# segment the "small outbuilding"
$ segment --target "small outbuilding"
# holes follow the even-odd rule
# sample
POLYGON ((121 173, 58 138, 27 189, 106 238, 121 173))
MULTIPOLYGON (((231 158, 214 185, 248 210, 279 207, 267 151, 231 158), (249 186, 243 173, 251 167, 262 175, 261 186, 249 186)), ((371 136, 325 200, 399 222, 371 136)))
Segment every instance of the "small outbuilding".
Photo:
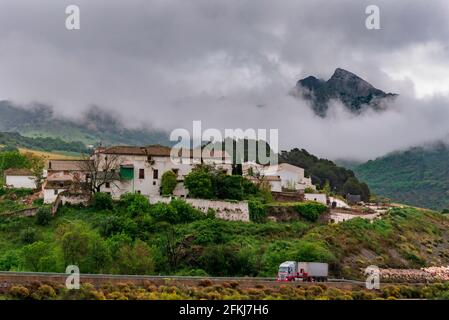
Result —
POLYGON ((37 187, 36 178, 30 169, 16 169, 12 168, 4 171, 4 174, 6 182, 6 186, 11 188, 24 189, 36 189, 37 187))
POLYGON ((327 195, 323 193, 305 193, 305 200, 309 201, 313 201, 321 203, 325 205, 327 205, 328 202, 327 195))

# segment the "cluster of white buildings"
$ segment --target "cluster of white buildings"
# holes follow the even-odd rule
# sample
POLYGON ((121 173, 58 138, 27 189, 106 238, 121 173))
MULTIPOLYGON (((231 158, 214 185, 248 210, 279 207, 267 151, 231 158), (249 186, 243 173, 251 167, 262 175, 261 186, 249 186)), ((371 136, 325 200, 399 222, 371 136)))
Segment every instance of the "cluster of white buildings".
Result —
MULTIPOLYGON (((183 183, 185 177, 198 162, 193 161, 194 151, 184 152, 179 151, 174 153, 171 148, 157 145, 143 147, 127 146, 102 147, 95 149, 89 160, 49 160, 44 170, 42 188, 45 203, 53 203, 61 192, 69 190, 75 186, 81 189, 83 185, 97 181, 99 191, 111 194, 112 198, 117 199, 124 193, 136 192, 149 197, 160 195, 161 178, 164 173, 171 170, 177 175, 178 184, 174 191, 174 195, 178 197, 187 197, 188 193, 183 183), (102 179, 102 175, 107 175, 107 179, 102 179)), ((304 169, 286 163, 265 166, 251 162, 242 164, 243 175, 255 183, 266 181, 270 186, 272 192, 293 191, 303 191, 308 188, 316 190, 310 178, 305 177, 304 169)), ((211 153, 202 154, 201 163, 214 165, 228 174, 232 174, 232 158, 225 152, 211 150, 211 153)), ((20 170, 5 172, 7 185, 17 188, 36 188, 36 183, 30 171, 20 170)))
POLYGON ((316 190, 316 187, 313 185, 310 177, 305 177, 305 173, 304 169, 287 163, 283 163, 275 165, 261 165, 254 162, 248 162, 243 164, 242 168, 243 174, 253 181, 266 182, 270 185, 272 192, 282 192, 283 190, 298 191, 304 191, 307 189, 311 189, 316 190))

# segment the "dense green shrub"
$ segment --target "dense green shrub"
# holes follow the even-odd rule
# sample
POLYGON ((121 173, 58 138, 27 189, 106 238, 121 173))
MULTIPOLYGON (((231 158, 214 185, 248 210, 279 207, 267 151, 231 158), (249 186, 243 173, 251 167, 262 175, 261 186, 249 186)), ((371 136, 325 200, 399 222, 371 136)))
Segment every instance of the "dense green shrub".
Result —
POLYGON ((304 218, 309 221, 313 222, 317 220, 321 214, 322 214, 327 211, 327 206, 324 205, 320 203, 314 202, 306 202, 304 203, 299 203, 295 205, 295 210, 304 218))
POLYGON ((102 210, 109 210, 113 208, 113 203, 111 195, 107 193, 102 192, 98 192, 93 194, 92 199, 92 205, 95 209, 102 210))
POLYGON ((146 213, 150 211, 150 204, 148 198, 140 194, 136 193, 127 193, 121 196, 121 201, 122 203, 125 207, 128 214, 129 214, 133 217, 146 213))
POLYGON ((48 244, 41 241, 38 241, 31 244, 29 244, 23 247, 21 255, 24 265, 25 269, 29 271, 52 271, 45 268, 48 266, 46 264, 46 258, 52 254, 50 246, 48 244))
POLYGON ((34 242, 37 241, 37 231, 35 228, 29 227, 21 231, 20 236, 21 241, 26 244, 29 244, 34 242))
POLYGON ((43 198, 40 198, 33 200, 33 205, 36 206, 42 206, 44 204, 44 200, 43 198))
POLYGON ((295 261, 299 261, 322 262, 331 262, 335 260, 335 256, 328 250, 324 244, 318 242, 314 242, 300 241, 293 250, 293 254, 295 258, 295 261))
POLYGON ((242 183, 245 178, 241 176, 235 175, 231 175, 221 174, 215 177, 216 181, 214 182, 216 193, 216 197, 220 199, 241 200, 244 198, 244 191, 242 183))
POLYGON ((201 166, 195 168, 186 176, 184 180, 184 184, 188 190, 191 197, 196 198, 210 199, 214 197, 214 193, 212 181, 212 178, 207 169, 201 166))
POLYGON ((123 233, 131 237, 131 238, 135 238, 137 233, 137 223, 132 219, 127 216, 121 215, 110 215, 100 220, 97 224, 100 234, 105 237, 109 237, 115 234, 119 234, 123 233))
POLYGON ((41 226, 45 226, 49 224, 53 217, 51 210, 49 207, 42 207, 40 208, 39 208, 36 214, 36 224, 40 225, 41 226))
POLYGON ((96 273, 109 271, 112 256, 107 242, 98 234, 96 230, 91 229, 89 225, 79 221, 75 221, 70 223, 61 225, 58 228, 56 232, 58 239, 59 248, 62 255, 62 262, 64 266, 71 265, 76 265, 80 268, 81 272, 96 273))
POLYGON ((150 213, 153 218, 159 221, 166 221, 172 223, 185 223, 200 219, 206 218, 206 215, 200 211, 194 208, 190 205, 184 201, 179 199, 172 199, 170 203, 166 204, 160 202, 152 206, 150 213))
POLYGON ((266 206, 261 202, 257 200, 249 200, 248 202, 249 210, 250 220, 254 222, 262 222, 265 220, 267 213, 266 206))
POLYGON ((176 187, 177 183, 177 177, 175 173, 171 170, 169 170, 164 173, 161 178, 161 194, 165 196, 171 195, 176 187))
POLYGON ((189 191, 189 196, 196 198, 210 199, 241 200, 256 196, 262 196, 258 187, 246 178, 239 175, 227 175, 224 171, 208 165, 199 165, 192 170, 186 177, 185 182, 184 182, 189 191))
POLYGON ((14 250, 10 250, 3 252, 1 256, 0 257, 0 270, 8 271, 11 270, 15 270, 19 269, 19 268, 22 263, 22 252, 19 248, 14 250))
POLYGON ((28 189, 23 188, 19 189, 12 189, 11 188, 10 193, 15 195, 20 198, 23 197, 31 195, 35 192, 34 191, 33 189, 28 189))
POLYGON ((120 274, 136 274, 140 275, 151 274, 154 272, 154 263, 151 250, 148 245, 141 241, 136 241, 133 246, 127 245, 122 246, 118 251, 117 258, 114 262, 117 270, 120 274))

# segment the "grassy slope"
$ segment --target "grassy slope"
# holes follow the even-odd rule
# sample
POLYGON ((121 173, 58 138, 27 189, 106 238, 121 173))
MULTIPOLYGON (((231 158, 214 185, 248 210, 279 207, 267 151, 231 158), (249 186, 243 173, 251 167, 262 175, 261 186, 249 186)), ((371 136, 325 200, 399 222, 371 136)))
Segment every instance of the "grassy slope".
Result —
POLYGON ((371 223, 369 221, 358 218, 340 224, 317 227, 304 237, 308 240, 323 240, 327 243, 337 258, 337 267, 343 276, 356 275, 360 269, 372 264, 385 268, 416 268, 433 265, 449 265, 449 220, 447 216, 431 211, 412 208, 394 208, 384 217, 371 223))
POLYGON ((78 159, 81 157, 79 153, 63 152, 57 152, 59 151, 52 152, 48 152, 30 149, 24 148, 18 148, 21 153, 31 153, 37 156, 41 157, 45 159, 50 159, 54 160, 55 159, 62 159, 66 160, 73 159, 78 159))

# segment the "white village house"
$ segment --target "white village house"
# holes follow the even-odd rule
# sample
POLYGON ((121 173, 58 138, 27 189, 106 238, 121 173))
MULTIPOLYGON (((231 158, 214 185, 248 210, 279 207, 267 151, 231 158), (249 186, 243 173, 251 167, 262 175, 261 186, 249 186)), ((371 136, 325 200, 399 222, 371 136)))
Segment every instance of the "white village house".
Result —
POLYGON ((37 183, 36 178, 32 171, 28 169, 8 169, 4 171, 6 186, 12 188, 37 189, 37 183))
POLYGON ((101 147, 96 149, 89 160, 49 160, 43 172, 45 181, 42 187, 44 198, 44 203, 53 203, 61 192, 67 191, 75 186, 80 187, 92 180, 92 175, 96 175, 97 181, 108 181, 98 185, 101 192, 109 193, 114 199, 118 199, 123 194, 130 192, 136 192, 146 196, 158 196, 160 192, 161 179, 163 174, 171 169, 178 177, 178 184, 174 191, 174 195, 180 197, 187 197, 187 191, 183 184, 184 177, 190 172, 196 163, 215 164, 229 175, 232 171, 232 163, 228 154, 220 151, 205 152, 202 156, 202 160, 197 162, 192 161, 193 152, 189 150, 183 155, 179 149, 179 155, 174 162, 170 154, 171 148, 157 145, 143 147, 129 146, 116 146, 105 148, 101 147), (106 175, 107 179, 100 177, 106 175))
POLYGON ((46 164, 43 172, 44 182, 42 186, 42 189, 44 197, 44 203, 48 204, 53 203, 61 192, 66 191, 73 187, 75 185, 81 185, 87 181, 86 168, 86 160, 49 160, 46 164))
MULTIPOLYGON (((99 191, 111 194, 113 199, 118 199, 122 194, 136 192, 151 198, 160 196, 160 190, 162 175, 166 172, 171 170, 176 174, 178 183, 174 191, 174 196, 184 198, 188 196, 188 191, 184 186, 184 179, 197 163, 214 164, 218 168, 223 170, 228 174, 232 174, 232 159, 226 152, 211 150, 203 153, 200 161, 193 161, 193 157, 196 150, 173 150, 168 147, 157 145, 144 146, 146 147, 126 146, 100 147, 95 149, 89 160, 49 160, 44 170, 43 175, 45 179, 42 187, 44 198, 44 203, 54 203, 59 195, 65 191, 80 191, 85 186, 96 181, 99 191)), ((272 192, 292 191, 292 190, 303 192, 308 188, 316 190, 309 177, 305 177, 304 169, 286 163, 265 166, 255 163, 247 162, 242 165, 243 174, 254 183, 267 182, 272 192)), ((310 199, 306 199, 322 202, 321 199, 310 199)))
MULTIPOLYGON (((242 165, 243 174, 248 177, 254 177, 267 181, 270 184, 272 192, 279 192, 283 190, 288 190, 305 191, 306 188, 310 188, 316 191, 316 187, 312 183, 311 178, 305 177, 305 173, 304 169, 287 163, 283 163, 276 165, 268 165, 264 166, 253 162, 247 162, 242 165)), ((254 178, 249 179, 254 180, 254 178)))
MULTIPOLYGON (((172 159, 171 154, 171 148, 158 145, 143 147, 121 146, 96 149, 91 159, 95 163, 99 163, 99 168, 108 168, 117 172, 117 178, 113 181, 102 185, 100 191, 111 194, 114 199, 118 199, 123 194, 129 192, 136 192, 146 196, 158 196, 160 192, 161 178, 164 173, 171 170, 177 175, 178 184, 174 191, 174 195, 180 197, 187 197, 187 191, 183 183, 185 176, 190 173, 195 164, 192 160, 192 154, 190 150, 183 156, 179 150, 179 155, 176 159, 172 159)), ((215 151, 210 155, 203 156, 202 162, 208 164, 215 164, 229 174, 232 172, 232 163, 229 156, 224 153, 215 151)))

